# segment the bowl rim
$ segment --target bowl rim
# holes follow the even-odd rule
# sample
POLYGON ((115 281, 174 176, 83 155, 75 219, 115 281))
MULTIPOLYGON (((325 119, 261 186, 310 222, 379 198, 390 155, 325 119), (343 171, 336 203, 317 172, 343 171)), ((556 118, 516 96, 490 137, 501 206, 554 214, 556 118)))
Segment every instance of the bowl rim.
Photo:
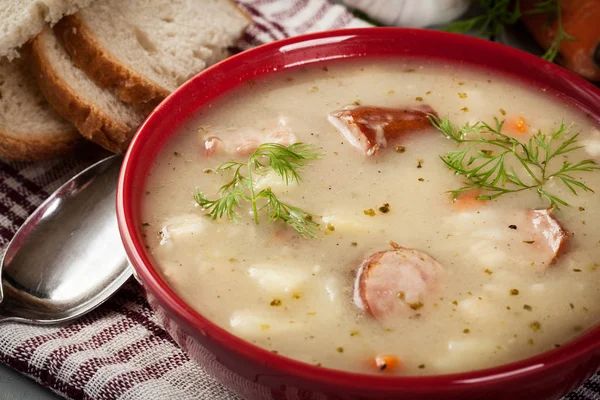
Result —
MULTIPOLYGON (((301 378, 327 386, 383 391, 412 390, 416 392, 442 392, 452 387, 469 385, 474 386, 507 382, 516 377, 526 377, 561 366, 591 351, 600 349, 600 325, 556 348, 525 359, 494 367, 458 373, 420 376, 398 376, 357 373, 315 366, 280 355, 255 345, 221 328, 185 303, 174 291, 153 265, 144 249, 144 244, 135 224, 137 211, 133 205, 134 192, 133 185, 135 166, 143 153, 143 144, 158 126, 160 120, 174 109, 200 80, 221 74, 233 66, 243 64, 257 55, 280 54, 284 48, 292 48, 309 43, 317 45, 337 40, 373 38, 383 39, 393 35, 405 38, 423 37, 450 43, 455 46, 475 47, 498 55, 506 60, 517 59, 537 70, 552 75, 563 84, 562 88, 583 97, 600 102, 600 90, 587 81, 563 68, 525 52, 496 43, 468 36, 422 29, 378 27, 333 30, 301 35, 265 44, 230 57, 210 67, 196 75, 171 94, 151 113, 138 130, 125 156, 119 179, 117 191, 117 217, 119 230, 126 252, 138 278, 143 282, 144 288, 160 301, 174 319, 182 321, 189 327, 241 356, 276 369, 279 373, 301 378)), ((600 122, 600 106, 591 116, 600 122)), ((274 73, 278 69, 261 72, 261 77, 274 73)), ((495 67, 479 65, 481 69, 493 70, 495 67)), ((585 104, 577 104, 580 109, 586 110, 585 104)), ((236 89, 231 87, 223 92, 229 92, 236 89)), ((572 95, 569 102, 577 102, 572 95)), ((565 94, 559 90, 554 90, 558 94, 565 94)), ((398 57, 404 56, 399 52, 398 57)))

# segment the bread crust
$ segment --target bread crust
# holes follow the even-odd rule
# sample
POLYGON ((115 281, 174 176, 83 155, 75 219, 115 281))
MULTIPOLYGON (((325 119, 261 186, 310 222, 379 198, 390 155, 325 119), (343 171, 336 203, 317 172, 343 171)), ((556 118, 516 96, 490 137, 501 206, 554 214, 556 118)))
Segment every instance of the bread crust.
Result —
MULTIPOLYGON (((0 57, 7 57, 9 61, 20 57, 21 47, 38 35, 48 23, 52 25, 65 15, 71 14, 84 7, 88 6, 93 0, 74 0, 64 1, 44 2, 36 1, 22 6, 14 7, 13 10, 8 12, 8 19, 15 17, 15 14, 21 14, 17 18, 19 23, 15 24, 0 36, 0 57)), ((3 3, 2 8, 8 7, 3 3)), ((8 9, 12 7, 9 4, 8 9)))
POLYGON ((240 5, 236 0, 228 0, 229 3, 246 19, 247 23, 246 30, 249 24, 250 25, 254 22, 252 19, 240 5))
POLYGON ((113 120, 94 105, 84 100, 75 92, 70 87, 56 72, 47 58, 42 43, 44 31, 33 42, 32 46, 31 63, 33 73, 42 93, 57 112, 74 125, 82 136, 110 151, 117 153, 125 151, 135 131, 124 124, 113 120))
POLYGON ((58 38, 72 58, 75 64, 85 72, 98 86, 115 90, 117 95, 120 100, 133 106, 139 110, 145 110, 156 107, 171 92, 132 70, 112 57, 110 53, 99 44, 78 13, 63 18, 54 27, 54 31, 58 38))
MULTIPOLYGON (((55 131, 48 132, 42 135, 37 132, 20 133, 11 131, 10 127, 0 128, 0 158, 5 160, 26 161, 36 161, 49 159, 66 155, 73 151, 82 140, 74 126, 66 124, 64 128, 57 127, 55 131)), ((25 68, 29 69, 27 64, 30 60, 30 46, 26 45, 20 49, 21 55, 24 59, 21 64, 20 68, 25 68)))
MULTIPOLYGON (((170 94, 170 90, 165 88, 158 83, 140 74, 115 58, 104 46, 100 44, 78 12, 60 20, 54 27, 54 32, 76 65, 86 73, 99 87, 114 89, 120 100, 133 106, 136 110, 146 113, 155 107, 170 94)), ((233 0, 228 1, 243 16, 248 25, 252 23, 251 19, 241 7, 233 0)))
POLYGON ((26 139, 12 135, 10 133, 0 130, 0 158, 8 160, 31 161, 36 161, 54 158, 66 155, 73 151, 82 140, 74 128, 70 131, 51 133, 44 136, 38 136, 34 139, 26 139))

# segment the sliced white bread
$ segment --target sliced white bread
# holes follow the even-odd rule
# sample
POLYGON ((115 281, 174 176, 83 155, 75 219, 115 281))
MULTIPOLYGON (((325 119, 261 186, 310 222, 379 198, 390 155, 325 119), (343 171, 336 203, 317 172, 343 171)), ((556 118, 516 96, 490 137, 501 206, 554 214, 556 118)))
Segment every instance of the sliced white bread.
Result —
POLYGON ((9 60, 18 57, 17 49, 41 32, 47 22, 52 25, 66 15, 72 14, 80 8, 89 5, 92 0, 2 0, 0 3, 0 32, 0 57, 8 56, 9 60))
POLYGON ((114 88, 122 101, 132 104, 155 105, 188 79, 208 66, 228 56, 227 48, 234 45, 250 22, 247 16, 230 0, 96 0, 92 5, 60 21, 54 30, 77 65, 96 81, 99 86, 114 88))
POLYGON ((0 61, 0 157, 5 159, 26 160, 37 160, 55 157, 68 153, 80 141, 80 137, 73 126, 56 113, 41 93, 35 82, 33 75, 21 57, 10 62, 5 59, 0 61))
POLYGON ((73 124, 84 137, 113 152, 123 152, 127 147, 136 129, 143 120, 144 115, 135 111, 132 107, 121 102, 112 90, 99 88, 83 71, 77 68, 50 28, 45 28, 32 44, 32 68, 34 72, 39 86, 47 100, 62 116, 73 124))

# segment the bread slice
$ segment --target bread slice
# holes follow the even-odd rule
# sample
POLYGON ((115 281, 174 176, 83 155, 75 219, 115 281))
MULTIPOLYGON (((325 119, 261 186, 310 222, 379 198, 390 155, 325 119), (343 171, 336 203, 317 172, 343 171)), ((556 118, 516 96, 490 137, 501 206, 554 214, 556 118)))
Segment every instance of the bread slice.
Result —
POLYGON ((5 159, 24 160, 36 160, 50 158, 66 154, 76 146, 80 139, 74 127, 56 113, 44 98, 36 84, 33 75, 26 64, 26 60, 19 58, 11 62, 5 59, 0 62, 0 157, 5 159))
POLYGON ((8 56, 9 60, 18 57, 17 49, 41 32, 46 23, 54 24, 64 16, 76 12, 79 8, 84 7, 90 4, 92 0, 3 0, 0 5, 0 45, 0 57, 8 56))
POLYGON ((55 31, 77 65, 96 81, 99 86, 115 88, 121 100, 131 104, 144 104, 155 105, 188 79, 208 66, 228 56, 227 48, 234 44, 251 21, 231 0, 96 0, 92 5, 71 16, 65 18, 56 25, 55 31))
POLYGON ((34 41, 32 47, 32 67, 41 90, 48 101, 61 115, 75 125, 81 134, 88 139, 113 152, 121 152, 125 151, 135 131, 144 119, 144 115, 135 111, 132 107, 120 102, 114 93, 110 90, 100 88, 81 70, 77 68, 50 28, 45 28, 42 32, 34 41))

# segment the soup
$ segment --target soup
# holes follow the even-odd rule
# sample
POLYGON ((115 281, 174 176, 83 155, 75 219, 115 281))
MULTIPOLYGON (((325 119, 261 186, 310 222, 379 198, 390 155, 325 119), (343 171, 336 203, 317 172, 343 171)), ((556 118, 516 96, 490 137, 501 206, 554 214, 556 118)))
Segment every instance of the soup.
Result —
POLYGON ((427 375, 465 371, 504 364, 556 348, 597 324, 600 318, 600 230, 597 194, 587 189, 600 189, 600 175, 592 161, 600 159, 600 131, 592 119, 548 93, 491 73, 454 65, 439 65, 418 60, 369 59, 356 62, 337 62, 280 73, 262 81, 250 82, 204 109, 177 134, 160 153, 147 177, 142 216, 147 247, 160 271, 178 294, 196 310, 225 329, 265 349, 318 366, 372 374, 427 375))

